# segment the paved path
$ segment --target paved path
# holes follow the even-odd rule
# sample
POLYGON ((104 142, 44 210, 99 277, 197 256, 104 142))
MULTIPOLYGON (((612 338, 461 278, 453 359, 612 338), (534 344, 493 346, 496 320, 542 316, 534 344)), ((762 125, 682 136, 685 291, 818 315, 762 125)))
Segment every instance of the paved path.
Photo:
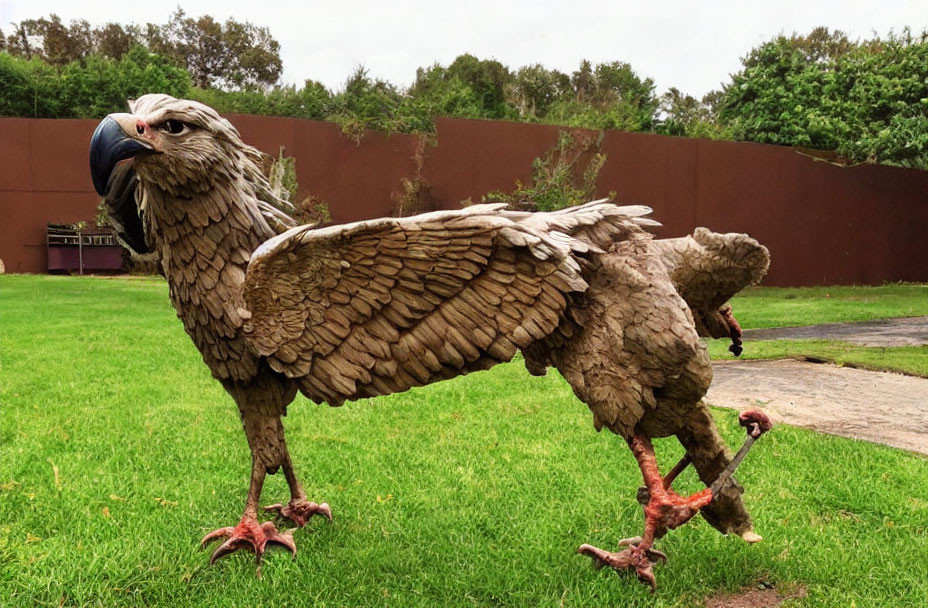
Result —
POLYGON ((870 371, 787 359, 771 361, 728 361, 714 362, 714 380, 705 399, 711 404, 740 410, 759 406, 778 421, 827 433, 880 443, 928 455, 928 379, 892 373, 870 371))
POLYGON ((746 330, 743 337, 746 343, 750 341, 788 339, 813 339, 838 340, 868 347, 916 346, 928 344, 928 316, 895 318, 853 323, 835 323, 809 326, 746 330))

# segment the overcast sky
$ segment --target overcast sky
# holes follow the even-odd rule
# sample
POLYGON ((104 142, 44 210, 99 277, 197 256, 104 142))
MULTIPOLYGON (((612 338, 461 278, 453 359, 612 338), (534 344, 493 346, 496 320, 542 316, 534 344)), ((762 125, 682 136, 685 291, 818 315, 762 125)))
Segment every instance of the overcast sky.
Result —
MULTIPOLYGON (((300 2, 276 2, 257 0, 186 0, 180 4, 190 16, 208 14, 221 21, 230 17, 268 27, 281 46, 284 82, 300 84, 306 79, 315 79, 337 90, 359 64, 369 69, 371 75, 405 86, 412 82, 417 67, 438 63, 446 64, 465 51, 482 58, 495 58, 511 68, 537 63, 571 73, 584 57, 595 63, 619 60, 630 63, 639 75, 654 78, 659 93, 672 86, 697 97, 718 87, 740 68, 740 58, 753 47, 779 33, 806 32, 819 25, 843 30, 858 38, 908 26, 917 31, 928 28, 928 2, 924 0, 795 0, 653 1, 470 0, 419 2, 408 0, 300 2)), ((102 2, 71 0, 0 0, 0 29, 9 34, 11 22, 57 13, 65 22, 81 17, 96 25, 111 21, 123 23, 164 23, 177 4, 170 2, 102 2)))

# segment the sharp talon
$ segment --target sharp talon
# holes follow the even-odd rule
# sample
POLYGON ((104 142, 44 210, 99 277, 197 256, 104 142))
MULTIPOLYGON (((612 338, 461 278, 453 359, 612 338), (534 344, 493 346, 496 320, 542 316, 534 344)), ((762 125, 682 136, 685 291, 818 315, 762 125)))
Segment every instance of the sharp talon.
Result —
MULTIPOLYGON (((594 566, 597 570, 607 565, 617 572, 634 568, 638 579, 650 585, 653 594, 656 587, 656 580, 653 573, 653 560, 667 560, 667 556, 661 552, 650 548, 641 548, 632 543, 630 547, 618 552, 611 553, 587 544, 581 545, 577 552, 592 558, 594 566)), ((637 539, 624 539, 631 542, 637 539)))
POLYGON ((274 512, 282 519, 288 520, 298 527, 303 527, 313 515, 322 515, 331 521, 332 517, 331 509, 327 503, 321 503, 319 504, 301 499, 294 499, 285 505, 278 503, 264 507, 265 512, 274 512))
POLYGON ((651 548, 646 550, 649 559, 655 560, 660 560, 664 562, 668 561, 667 555, 661 551, 651 548))
POLYGON ((656 591, 657 586, 656 583, 656 579, 653 573, 652 565, 650 563, 646 566, 637 568, 636 571, 637 576, 640 581, 646 583, 650 586, 650 590, 653 595, 656 591))
POLYGON ((201 541, 201 549, 203 549, 212 541, 221 538, 227 538, 233 535, 233 530, 232 526, 215 530, 205 535, 201 541))
POLYGON ((271 543, 279 545, 290 551, 295 560, 297 549, 290 530, 282 532, 278 531, 274 523, 269 521, 260 524, 253 518, 249 517, 242 519, 240 523, 234 527, 221 528, 206 535, 202 542, 202 547, 211 541, 220 538, 226 539, 212 554, 210 558, 210 565, 225 556, 242 549, 255 553, 257 568, 257 575, 261 577, 261 566, 267 545, 271 543))
POLYGON ((229 538, 216 549, 212 554, 210 558, 210 567, 219 559, 240 549, 241 539, 233 538, 229 538))
POLYGON ((599 570, 606 564, 602 557, 605 552, 589 544, 583 544, 578 549, 578 553, 590 557, 593 561, 593 565, 596 570, 599 570))
POLYGON ((276 533, 268 537, 267 542, 277 544, 287 549, 291 552, 293 558, 295 561, 297 554, 297 549, 291 533, 293 532, 287 531, 283 533, 276 533))
POLYGON ((638 536, 634 537, 622 539, 617 543, 621 546, 629 546, 638 545, 642 540, 642 536, 638 536))

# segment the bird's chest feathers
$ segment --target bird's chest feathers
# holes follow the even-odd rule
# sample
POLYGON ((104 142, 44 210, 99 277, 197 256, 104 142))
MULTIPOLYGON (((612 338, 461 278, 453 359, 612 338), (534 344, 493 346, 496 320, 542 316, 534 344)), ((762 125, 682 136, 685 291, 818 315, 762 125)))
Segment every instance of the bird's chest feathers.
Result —
POLYGON ((216 377, 241 379, 253 375, 256 364, 241 335, 241 327, 248 314, 245 310, 242 292, 248 260, 260 240, 247 220, 247 214, 211 191, 190 199, 161 200, 151 199, 145 207, 148 235, 156 245, 170 289, 170 296, 178 316, 216 377))

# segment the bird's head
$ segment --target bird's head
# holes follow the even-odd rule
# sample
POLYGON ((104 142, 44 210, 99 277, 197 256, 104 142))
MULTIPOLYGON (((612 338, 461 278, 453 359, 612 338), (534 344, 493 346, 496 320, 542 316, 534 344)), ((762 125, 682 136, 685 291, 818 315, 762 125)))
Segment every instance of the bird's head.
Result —
POLYGON ((98 125, 91 140, 90 165, 94 187, 101 196, 106 196, 115 167, 118 163, 131 161, 141 183, 161 189, 173 196, 189 198, 232 176, 235 169, 235 160, 242 158, 242 151, 252 149, 243 143, 236 129, 213 109, 196 101, 182 100, 161 94, 149 94, 129 102, 130 113, 110 114, 98 125))

